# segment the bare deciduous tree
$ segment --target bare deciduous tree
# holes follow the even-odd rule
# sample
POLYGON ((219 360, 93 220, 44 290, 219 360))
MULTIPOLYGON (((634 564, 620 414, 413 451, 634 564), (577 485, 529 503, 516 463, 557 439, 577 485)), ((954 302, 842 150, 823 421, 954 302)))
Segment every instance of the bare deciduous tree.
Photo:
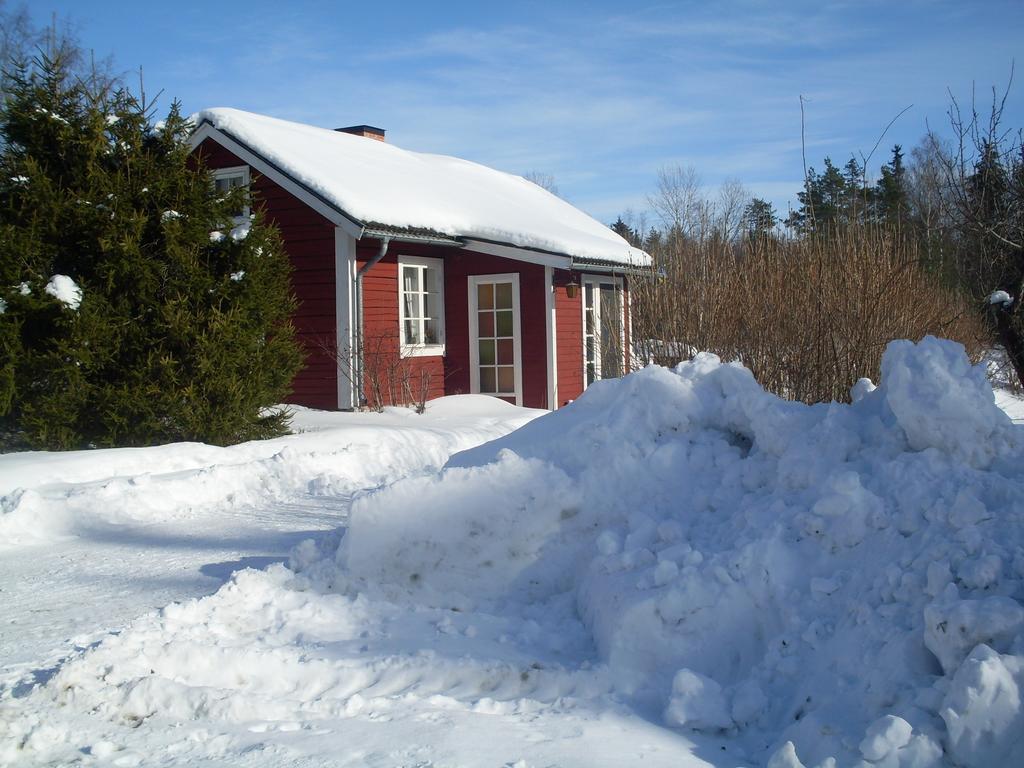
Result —
POLYGON ((555 179, 553 175, 536 171, 529 171, 522 175, 527 180, 544 189, 554 195, 559 196, 559 191, 555 179))

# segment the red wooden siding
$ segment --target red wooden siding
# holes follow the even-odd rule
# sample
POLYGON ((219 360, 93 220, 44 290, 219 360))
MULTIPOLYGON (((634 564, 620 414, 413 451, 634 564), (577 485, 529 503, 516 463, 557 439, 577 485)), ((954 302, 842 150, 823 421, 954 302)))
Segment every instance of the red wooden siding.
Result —
MULTIPOLYGON (((318 408, 335 409, 338 405, 336 363, 326 348, 333 344, 336 331, 335 262, 335 226, 311 208, 265 176, 252 172, 251 188, 255 206, 261 208, 280 231, 293 268, 292 286, 299 303, 293 321, 306 354, 306 365, 293 381, 293 391, 287 402, 318 408)), ((196 150, 211 169, 247 165, 242 160, 211 139, 206 139, 196 150)))
MULTIPOLYGON (((547 407, 546 323, 544 267, 451 247, 392 242, 386 257, 364 276, 364 316, 368 350, 375 351, 373 363, 367 356, 367 387, 371 386, 370 375, 388 379, 388 372, 405 365, 417 383, 422 373, 430 377, 430 397, 471 392, 468 303, 468 276, 517 272, 520 277, 520 305, 523 373, 523 404, 529 407, 547 407), (402 255, 443 259, 444 264, 445 356, 399 358, 398 258, 402 255)), ((369 240, 358 243, 357 258, 360 268, 377 254, 380 241, 369 240)))
MULTIPOLYGON (((570 280, 570 273, 565 270, 555 270, 553 280, 555 288, 557 384, 559 407, 578 397, 583 392, 583 349, 582 288, 578 287, 575 298, 569 298, 565 286, 570 280)), ((574 281, 578 285, 581 281, 577 274, 574 281)))
MULTIPOLYGON (((364 356, 364 387, 368 401, 373 402, 375 385, 379 387, 383 403, 390 405, 406 403, 409 398, 408 393, 402 391, 404 380, 408 380, 414 400, 420 398, 420 386, 427 386, 427 400, 446 395, 444 358, 438 356, 400 357, 398 274, 398 255, 410 252, 398 243, 390 243, 388 254, 368 271, 363 278, 364 356)), ((379 253, 380 241, 364 240, 357 243, 357 268, 360 269, 379 253)))

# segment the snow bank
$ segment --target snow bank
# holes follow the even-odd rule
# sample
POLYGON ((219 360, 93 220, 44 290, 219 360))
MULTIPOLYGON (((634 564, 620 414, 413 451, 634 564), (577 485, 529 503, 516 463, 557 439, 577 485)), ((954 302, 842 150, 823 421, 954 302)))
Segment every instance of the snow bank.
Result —
POLYGON ((671 371, 652 367, 619 381, 600 382, 570 407, 527 425, 509 436, 453 457, 442 474, 397 484, 354 505, 349 531, 329 564, 313 563, 304 571, 313 584, 416 605, 532 616, 551 625, 572 621, 573 606, 588 628, 619 694, 663 713, 668 726, 733 734, 757 762, 786 757, 786 741, 808 766, 828 758, 897 766, 942 764, 943 752, 964 766, 987 766, 1022 759, 1020 694, 1024 646, 1024 433, 997 407, 980 367, 971 367, 960 345, 928 337, 919 344, 896 342, 884 354, 882 383, 875 389, 859 383, 856 403, 808 406, 782 401, 762 391, 746 369, 703 354, 671 371))
POLYGON ((89 526, 192 517, 214 504, 242 507, 287 499, 299 494, 343 495, 359 488, 382 484, 396 476, 437 469, 455 451, 498 437, 539 415, 540 411, 517 408, 490 397, 464 395, 432 400, 423 416, 403 408, 390 408, 384 413, 329 413, 295 407, 292 428, 297 434, 273 440, 257 441, 224 448, 196 443, 179 443, 153 447, 59 452, 25 452, 0 455, 0 546, 35 542, 44 543, 55 536, 69 536, 89 526))
MULTIPOLYGON (((1022 764, 1024 721, 1024 430, 1005 417, 958 345, 928 337, 919 344, 896 343, 886 351, 879 387, 858 384, 856 403, 804 406, 766 394, 743 367, 703 354, 671 371, 652 367, 620 380, 600 382, 569 407, 530 422, 516 432, 454 456, 442 471, 402 480, 355 501, 347 534, 296 549, 290 567, 241 573, 217 595, 149 616, 66 665, 31 697, 66 705, 68 718, 18 719, 0 744, 43 742, 76 713, 90 712, 128 726, 218 720, 253 728, 365 716, 419 722, 456 712, 495 715, 533 732, 536 720, 556 711, 573 723, 626 707, 679 732, 675 765, 695 754, 719 765, 981 767, 1022 764)), ((609 764, 588 752, 537 764, 609 764)), ((499 764, 482 744, 464 764, 499 764)), ((649 739, 613 728, 603 744, 649 739)), ((419 738, 397 725, 396 738, 419 738)))

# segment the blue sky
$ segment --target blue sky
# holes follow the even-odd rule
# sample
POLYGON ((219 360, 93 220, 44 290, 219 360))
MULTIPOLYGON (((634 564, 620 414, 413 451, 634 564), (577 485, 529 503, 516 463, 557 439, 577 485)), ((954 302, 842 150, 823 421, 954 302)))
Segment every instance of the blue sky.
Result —
MULTIPOLYGON (((327 127, 364 123, 386 128, 389 142, 409 149, 453 154, 515 173, 538 172, 553 176, 561 195, 601 220, 612 221, 622 210, 644 211, 660 166, 694 166, 712 194, 725 178, 739 179, 752 193, 772 200, 782 214, 802 182, 799 95, 806 97, 807 162, 819 169, 826 154, 842 165, 852 153, 868 154, 888 122, 905 107, 913 105, 889 131, 868 167, 875 173, 894 142, 911 148, 930 126, 946 129, 947 89, 968 102, 974 85, 983 107, 991 103, 991 86, 1005 87, 1014 58, 1024 52, 1024 2, 986 1, 795 3, 734 2, 588 3, 271 2, 161 3, 44 1, 29 6, 38 23, 48 23, 52 11, 75 22, 82 42, 99 56, 112 54, 120 70, 143 68, 147 93, 163 90, 163 107, 175 96, 189 112, 208 106, 231 106, 327 127)), ((1007 108, 1008 125, 1024 127, 1024 73, 1020 71, 1007 108)))

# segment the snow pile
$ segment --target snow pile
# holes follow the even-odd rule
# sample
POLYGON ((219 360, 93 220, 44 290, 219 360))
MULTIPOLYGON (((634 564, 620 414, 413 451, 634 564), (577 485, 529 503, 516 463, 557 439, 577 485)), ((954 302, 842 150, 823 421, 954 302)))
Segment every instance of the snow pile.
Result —
POLYGON ((455 457, 441 475, 400 482, 358 502, 333 562, 310 563, 304 572, 314 585, 418 605, 540 617, 550 625, 572 621, 572 603, 593 637, 618 692, 645 708, 661 709, 669 726, 733 734, 755 760, 766 761, 789 741, 808 766, 830 757, 896 766, 939 765, 944 751, 964 767, 1006 764, 1024 756, 1024 714, 1020 699, 1024 651, 1024 435, 994 403, 981 367, 971 367, 958 344, 929 338, 917 345, 898 341, 886 350, 880 387, 859 386, 857 403, 808 406, 782 401, 762 391, 745 368, 703 354, 671 371, 651 367, 620 381, 599 383, 571 407, 534 422, 507 437, 455 457))
POLYGON ((455 452, 502 435, 541 414, 480 395, 461 395, 431 401, 424 416, 404 408, 388 408, 385 413, 325 413, 294 406, 293 430, 301 434, 221 448, 197 443, 180 443, 152 447, 59 452, 22 452, 0 456, 0 546, 44 541, 104 525, 195 517, 212 505, 227 505, 240 508, 303 495, 337 496, 384 483, 396 475, 436 470, 455 452))
POLYGON ((999 304, 1004 309, 1009 309, 1015 299, 1003 290, 996 290, 988 298, 988 303, 991 305, 999 304))
POLYGON ((333 731, 366 764, 514 765, 519 756, 496 752, 521 728, 553 745, 555 734, 600 732, 563 753, 537 746, 531 765, 699 765, 819 766, 982 767, 1021 764, 1024 753, 1024 431, 1003 414, 958 345, 930 338, 889 346, 878 388, 860 382, 854 404, 790 404, 762 391, 746 369, 703 354, 671 371, 652 367, 617 381, 599 382, 571 406, 533 421, 512 434, 454 456, 442 471, 401 480, 355 500, 345 534, 296 548, 289 568, 242 572, 214 597, 165 608, 63 666, 0 735, 0 759, 36 743, 36 753, 62 760, 82 712, 105 721, 92 743, 128 743, 146 730, 180 741, 166 747, 194 756, 185 742, 217 720, 230 743, 214 760, 244 753, 270 728, 333 731), (414 756, 364 745, 421 741, 420 722, 461 736, 414 756), (389 721, 388 730, 372 732, 367 723, 389 721), (660 723, 667 743, 641 717, 660 723))
POLYGON ((191 118, 198 125, 207 122, 252 149, 348 215, 369 225, 432 230, 446 235, 473 238, 623 264, 649 265, 649 255, 631 246, 608 227, 526 179, 454 157, 412 152, 380 141, 229 108, 204 109, 191 118))

